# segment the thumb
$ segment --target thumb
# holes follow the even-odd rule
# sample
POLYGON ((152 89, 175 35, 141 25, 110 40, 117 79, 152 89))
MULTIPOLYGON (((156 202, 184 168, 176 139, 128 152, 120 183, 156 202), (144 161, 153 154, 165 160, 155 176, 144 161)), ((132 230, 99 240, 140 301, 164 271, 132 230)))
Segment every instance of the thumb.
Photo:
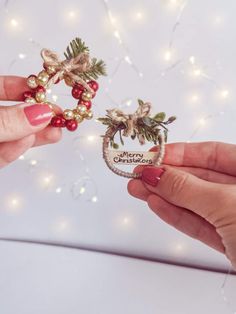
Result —
POLYGON ((16 140, 20 139, 26 136, 39 131, 46 127, 49 123, 52 117, 52 111, 48 104, 32 104, 22 103, 22 104, 11 106, 0 106, 0 142, 4 142, 16 140))
POLYGON ((174 204, 174 205, 188 209, 194 212, 207 220, 215 226, 219 218, 226 216, 226 202, 229 197, 227 194, 230 189, 229 185, 225 186, 215 183, 208 182, 198 178, 186 172, 170 167, 165 166, 164 168, 146 167, 142 173, 142 180, 148 189, 152 192, 158 195, 170 203, 174 204))

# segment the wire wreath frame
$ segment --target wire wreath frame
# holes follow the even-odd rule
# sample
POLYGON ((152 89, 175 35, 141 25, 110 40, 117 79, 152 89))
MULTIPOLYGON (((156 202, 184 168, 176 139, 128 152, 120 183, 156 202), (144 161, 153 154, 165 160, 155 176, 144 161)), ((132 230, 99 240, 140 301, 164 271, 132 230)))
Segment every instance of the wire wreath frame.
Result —
MULTIPOLYGON (((137 179, 141 178, 142 173, 133 173, 121 170, 114 165, 109 155, 110 152, 109 147, 110 140, 114 135, 115 132, 111 131, 113 130, 108 130, 103 138, 103 157, 108 168, 114 173, 119 176, 131 179, 137 179)), ((159 145, 159 149, 154 159, 153 158, 153 163, 152 165, 157 167, 161 165, 165 154, 165 137, 163 133, 160 133, 157 138, 159 145)))

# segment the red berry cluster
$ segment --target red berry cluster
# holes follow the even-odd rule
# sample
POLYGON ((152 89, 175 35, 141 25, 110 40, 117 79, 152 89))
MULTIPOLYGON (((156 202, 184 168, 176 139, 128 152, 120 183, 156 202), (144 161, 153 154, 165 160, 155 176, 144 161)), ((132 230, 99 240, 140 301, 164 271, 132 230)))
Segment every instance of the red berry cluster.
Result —
POLYGON ((78 83, 74 84, 72 91, 72 95, 78 102, 76 109, 72 110, 67 109, 61 114, 54 116, 51 121, 51 125, 54 127, 62 127, 60 128, 66 127, 70 131, 75 131, 80 123, 85 119, 92 119, 93 115, 91 110, 92 104, 91 100, 96 96, 96 93, 99 87, 98 83, 95 81, 90 81, 86 84, 93 90, 93 94, 86 90, 84 86, 78 83))

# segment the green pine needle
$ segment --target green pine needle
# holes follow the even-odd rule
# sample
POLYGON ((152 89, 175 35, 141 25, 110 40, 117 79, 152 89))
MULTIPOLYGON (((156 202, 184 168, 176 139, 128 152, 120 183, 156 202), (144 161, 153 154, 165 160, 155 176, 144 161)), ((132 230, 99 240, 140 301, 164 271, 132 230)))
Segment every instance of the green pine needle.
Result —
POLYGON ((80 38, 75 38, 77 39, 72 40, 67 48, 65 53, 64 54, 66 58, 66 59, 70 60, 69 59, 77 57, 80 53, 83 53, 88 52, 89 54, 89 49, 86 45, 80 38))
MULTIPOLYGON (((87 80, 96 80, 101 76, 106 76, 106 66, 103 60, 99 60, 96 58, 92 58, 91 61, 91 66, 89 71, 82 73, 77 73, 82 79, 87 80)), ((75 38, 77 39, 72 40, 67 48, 65 53, 64 54, 67 60, 69 60, 76 57, 81 53, 89 53, 89 49, 86 45, 84 41, 83 41, 79 38, 75 38)))

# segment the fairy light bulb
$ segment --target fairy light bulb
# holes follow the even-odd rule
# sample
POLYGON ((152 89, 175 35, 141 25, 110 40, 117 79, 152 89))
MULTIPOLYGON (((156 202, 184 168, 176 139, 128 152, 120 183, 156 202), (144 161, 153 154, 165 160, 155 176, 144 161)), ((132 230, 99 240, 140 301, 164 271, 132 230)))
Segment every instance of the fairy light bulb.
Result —
POLYGON ((184 250, 184 245, 180 243, 178 243, 177 245, 176 243, 175 249, 176 253, 182 253, 184 250))
POLYGON ((93 135, 89 135, 87 138, 88 141, 90 142, 94 142, 95 138, 95 136, 93 135))
POLYGON ((14 195, 12 195, 8 197, 6 202, 7 210, 14 213, 15 212, 17 212, 22 206, 22 198, 18 196, 14 195))
POLYGON ((25 160, 25 156, 24 155, 20 155, 18 159, 22 161, 25 160))
POLYGON ((55 103, 58 99, 58 96, 54 94, 53 96, 52 94, 52 98, 55 103))
POLYGON ((128 225, 130 221, 131 220, 127 217, 124 217, 123 219, 123 223, 124 225, 128 225))
POLYGON ((199 118, 199 125, 202 126, 206 125, 206 119, 205 118, 201 118, 200 120, 199 118))
POLYGON ((136 15, 135 13, 136 19, 140 20, 143 19, 143 13, 139 11, 138 13, 137 11, 136 15))
POLYGON ((56 232, 64 232, 69 230, 71 226, 70 221, 67 219, 63 217, 59 219, 55 222, 55 223, 53 227, 56 232))
POLYGON ((99 201, 98 200, 97 196, 93 196, 91 200, 94 204, 95 203, 99 201))
POLYGON ((68 17, 71 19, 73 19, 77 16, 76 15, 75 11, 70 11, 68 13, 68 17))
POLYGON ((23 53, 19 53, 18 55, 19 59, 23 60, 24 59, 26 58, 26 54, 23 53))
POLYGON ((167 50, 164 54, 164 60, 168 62, 169 61, 172 59, 172 52, 169 50, 167 50))
POLYGON ((225 89, 221 91, 220 94, 223 99, 227 99, 229 96, 229 90, 225 89))
POLYGON ((189 58, 189 62, 193 65, 195 64, 195 58, 196 57, 192 56, 189 58))
POLYGON ((36 166, 38 162, 36 161, 38 160, 31 160, 30 163, 31 166, 36 166))
POLYGON ((81 187, 79 192, 82 196, 84 194, 86 190, 85 187, 81 187))
POLYGON ((113 34, 114 34, 115 38, 117 38, 120 44, 122 44, 122 40, 120 34, 118 30, 115 30, 113 34))
POLYGON ((46 189, 52 186, 53 185, 54 177, 52 174, 45 174, 47 175, 42 175, 40 179, 40 184, 43 188, 47 188, 46 189))
POLYGON ((19 23, 17 19, 13 18, 10 20, 10 26, 13 28, 17 28, 19 25, 19 23))
POLYGON ((132 99, 130 99, 126 101, 126 106, 129 107, 130 107, 132 103, 132 99))
POLYGON ((197 94, 193 94, 191 97, 191 101, 194 103, 198 102, 200 98, 201 97, 197 94))
POLYGON ((124 59, 128 64, 132 65, 133 64, 131 60, 130 55, 129 57, 128 55, 124 57, 124 59))
POLYGON ((62 188, 61 187, 57 187, 55 190, 56 193, 59 194, 62 192, 62 188))
POLYGON ((182 5, 182 1, 180 0, 169 0, 168 3, 168 7, 171 9, 175 9, 181 6, 182 5))
POLYGON ((193 75, 196 77, 200 77, 202 74, 202 72, 200 68, 197 68, 193 70, 193 75))

